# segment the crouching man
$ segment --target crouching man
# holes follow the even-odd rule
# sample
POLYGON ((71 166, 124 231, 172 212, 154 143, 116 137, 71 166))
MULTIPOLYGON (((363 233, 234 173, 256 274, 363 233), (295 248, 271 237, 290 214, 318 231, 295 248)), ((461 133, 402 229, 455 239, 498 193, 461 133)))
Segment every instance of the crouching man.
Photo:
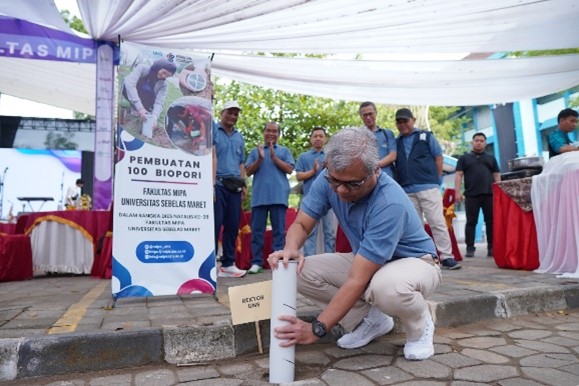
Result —
POLYGON ((273 269, 293 259, 298 261, 298 292, 312 300, 324 310, 311 324, 290 316, 280 316, 289 324, 275 329, 276 338, 285 340, 283 346, 314 343, 339 322, 348 333, 338 339, 338 346, 350 349, 364 346, 374 339, 391 331, 395 325, 391 316, 398 316, 405 328, 407 339, 404 349, 406 360, 425 360, 434 354, 433 338, 434 326, 425 298, 435 291, 441 282, 441 274, 434 243, 424 230, 423 224, 409 198, 399 185, 378 167, 377 143, 374 134, 366 129, 347 128, 334 135, 326 147, 326 167, 323 178, 317 178, 304 200, 295 222, 289 228, 284 249, 271 254, 268 260, 273 269), (316 223, 329 209, 333 210, 352 247, 353 253, 331 253, 309 256, 306 261, 299 251, 316 223))

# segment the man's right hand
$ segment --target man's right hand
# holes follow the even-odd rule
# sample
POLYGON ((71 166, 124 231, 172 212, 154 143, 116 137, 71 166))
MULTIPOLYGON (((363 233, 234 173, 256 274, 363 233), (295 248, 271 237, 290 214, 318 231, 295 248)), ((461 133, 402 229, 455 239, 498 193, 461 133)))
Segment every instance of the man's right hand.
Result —
POLYGON ((300 253, 299 250, 293 249, 285 249, 280 251, 276 251, 270 254, 267 260, 272 270, 278 269, 278 263, 280 262, 287 267, 289 260, 297 260, 298 262, 297 273, 299 274, 302 268, 305 261, 304 255, 300 253))
POLYGON ((315 175, 318 172, 319 168, 319 163, 318 159, 315 159, 314 162, 313 169, 315 175))
POLYGON ((459 203, 463 201, 463 196, 461 192, 459 191, 461 190, 457 190, 455 193, 455 200, 458 204, 459 203))

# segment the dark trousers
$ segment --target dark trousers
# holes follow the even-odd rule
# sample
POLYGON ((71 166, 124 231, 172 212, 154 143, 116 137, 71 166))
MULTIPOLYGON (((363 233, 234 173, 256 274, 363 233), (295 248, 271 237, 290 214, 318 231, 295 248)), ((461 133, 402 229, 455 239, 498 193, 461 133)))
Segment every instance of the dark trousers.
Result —
POLYGON ((467 249, 474 249, 475 233, 476 226, 478 222, 479 212, 481 208, 482 208, 486 229, 487 242, 488 248, 492 248, 493 242, 493 195, 478 195, 480 196, 466 197, 465 202, 466 221, 465 232, 465 240, 467 249))
POLYGON ((222 244, 222 255, 221 262, 223 267, 228 267, 234 265, 235 261, 235 243, 238 235, 241 212, 241 193, 237 193, 231 192, 222 186, 216 184, 215 188, 216 198, 214 205, 215 243, 215 251, 217 254, 219 235, 223 225, 222 244))
POLYGON ((252 235, 251 239, 252 265, 263 266, 263 250, 268 212, 269 212, 273 239, 272 251, 282 250, 285 243, 285 223, 287 207, 284 205, 263 205, 261 206, 252 207, 251 228, 252 235))

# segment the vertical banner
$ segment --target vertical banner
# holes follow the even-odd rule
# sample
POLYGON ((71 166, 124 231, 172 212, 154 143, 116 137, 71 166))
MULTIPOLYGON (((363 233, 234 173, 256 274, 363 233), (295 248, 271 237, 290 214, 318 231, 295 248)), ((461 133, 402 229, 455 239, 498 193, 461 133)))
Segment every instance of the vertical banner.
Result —
POLYGON ((190 53, 125 43, 121 44, 121 60, 119 68, 119 119, 117 141, 117 161, 115 166, 114 201, 113 265, 112 294, 117 297, 187 294, 195 292, 214 293, 216 288, 216 266, 214 250, 212 166, 212 84, 210 80, 210 62, 208 58, 194 56, 190 53))
POLYGON ((95 108, 96 114, 96 125, 94 159, 94 177, 92 182, 93 192, 93 208, 97 210, 109 210, 112 199, 112 191, 113 151, 114 73, 114 48, 108 43, 99 41, 97 51, 97 60, 96 67, 97 75, 96 104, 95 108))

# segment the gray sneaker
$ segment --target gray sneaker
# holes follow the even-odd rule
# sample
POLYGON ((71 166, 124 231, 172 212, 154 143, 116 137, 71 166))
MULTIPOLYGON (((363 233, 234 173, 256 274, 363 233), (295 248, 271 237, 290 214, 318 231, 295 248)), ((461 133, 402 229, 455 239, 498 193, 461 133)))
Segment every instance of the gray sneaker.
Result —
POLYGON ((393 318, 381 312, 373 305, 366 316, 352 332, 344 335, 337 341, 337 345, 342 348, 349 349, 353 349, 362 347, 366 345, 374 339, 378 337, 386 334, 392 330, 394 326, 393 318))
POLYGON ((446 258, 448 259, 444 259, 441 261, 441 265, 444 269, 455 270, 463 268, 458 264, 454 258, 446 258))

